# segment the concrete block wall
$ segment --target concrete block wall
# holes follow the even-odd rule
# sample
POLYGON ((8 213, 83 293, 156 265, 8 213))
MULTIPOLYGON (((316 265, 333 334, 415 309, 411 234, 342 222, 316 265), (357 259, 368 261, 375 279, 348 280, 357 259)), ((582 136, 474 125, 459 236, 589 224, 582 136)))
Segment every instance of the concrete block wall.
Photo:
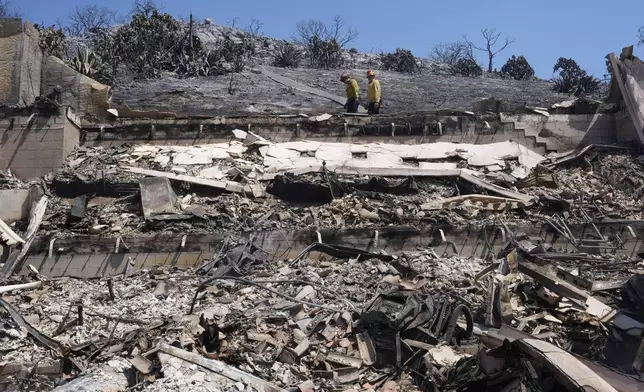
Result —
POLYGON ((535 114, 523 114, 521 115, 502 115, 502 122, 514 123, 515 128, 524 131, 526 136, 535 138, 538 143, 545 144, 548 151, 564 151, 591 144, 618 144, 618 130, 615 116, 611 114, 567 115, 553 114, 548 117, 535 114))
POLYGON ((36 97, 40 95, 40 91, 42 64, 42 52, 39 46, 39 32, 28 22, 23 23, 21 19, 0 19, 0 104, 15 106, 25 106, 33 103, 36 97))
POLYGON ((18 117, 0 120, 0 170, 11 169, 12 174, 22 179, 29 179, 43 176, 60 168, 64 160, 74 147, 79 144, 79 130, 63 116, 54 117, 37 117, 31 127, 27 127, 28 117, 18 117))

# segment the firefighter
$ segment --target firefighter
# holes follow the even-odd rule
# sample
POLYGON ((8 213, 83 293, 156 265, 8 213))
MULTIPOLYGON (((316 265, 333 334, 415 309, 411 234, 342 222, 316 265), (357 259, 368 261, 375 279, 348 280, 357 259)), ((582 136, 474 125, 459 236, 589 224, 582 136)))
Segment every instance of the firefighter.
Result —
POLYGON ((381 88, 380 81, 375 79, 375 72, 371 70, 367 70, 368 85, 367 94, 368 114, 379 114, 379 111, 382 105, 381 94, 381 88))
POLYGON ((346 89, 347 101, 344 107, 348 113, 358 113, 360 94, 358 82, 352 77, 345 73, 342 73, 340 80, 346 85, 346 89))

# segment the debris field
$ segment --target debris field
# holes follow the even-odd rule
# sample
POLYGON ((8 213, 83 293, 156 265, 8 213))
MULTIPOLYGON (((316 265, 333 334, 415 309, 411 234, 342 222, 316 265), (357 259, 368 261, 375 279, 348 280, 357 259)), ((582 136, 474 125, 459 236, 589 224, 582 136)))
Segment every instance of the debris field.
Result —
POLYGON ((571 156, 545 158, 513 142, 482 145, 443 143, 402 146, 392 144, 356 145, 332 143, 298 142, 274 144, 261 140, 189 147, 143 145, 111 147, 79 147, 68 159, 64 168, 49 180, 54 190, 41 230, 65 237, 79 233, 128 233, 151 232, 204 233, 222 229, 237 233, 254 230, 281 230, 297 228, 330 229, 378 227, 384 225, 449 226, 490 224, 501 214, 507 222, 541 222, 558 213, 570 223, 586 223, 588 219, 642 219, 644 181, 637 155, 619 148, 589 148, 584 156, 593 156, 592 160, 571 156), (164 188, 172 202, 148 216, 141 215, 140 179, 147 176, 166 178, 176 186, 164 188), (86 207, 83 214, 70 222, 69 213, 78 197, 86 207))
POLYGON ((644 353, 641 337, 644 329, 644 267, 639 250, 635 222, 618 234, 604 232, 600 223, 642 220, 642 158, 627 148, 592 145, 570 153, 542 156, 513 142, 479 145, 443 143, 412 145, 299 142, 273 143, 238 129, 229 143, 195 146, 126 145, 108 148, 81 146, 74 151, 57 174, 26 184, 5 173, 0 178, 3 189, 36 188, 41 192, 28 220, 0 226, 2 238, 13 250, 4 263, 0 285, 0 391, 360 391, 514 391, 639 390, 644 353), (216 253, 189 269, 167 266, 139 269, 126 265, 123 274, 83 279, 45 276, 23 260, 36 236, 50 239, 149 233, 211 233, 217 231, 228 235, 216 253), (253 242, 253 232, 412 226, 416 228, 440 227, 445 231, 465 225, 500 227, 505 232, 501 246, 488 245, 489 257, 468 257, 425 246, 390 253, 376 246, 367 250, 323 242, 320 237, 294 257, 270 253, 253 242), (558 234, 555 243, 520 230, 532 226, 543 226, 558 234))

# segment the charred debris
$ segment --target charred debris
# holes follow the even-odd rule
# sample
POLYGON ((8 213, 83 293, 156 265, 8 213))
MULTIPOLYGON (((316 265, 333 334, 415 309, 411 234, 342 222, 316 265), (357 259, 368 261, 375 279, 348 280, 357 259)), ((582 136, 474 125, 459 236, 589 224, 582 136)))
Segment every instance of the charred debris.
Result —
POLYGON ((7 174, 0 177, 0 188, 35 187, 41 189, 27 222, 0 225, 2 240, 12 251, 3 266, 0 290, 0 391, 309 391, 324 390, 441 391, 633 391, 642 390, 644 309, 644 271, 638 242, 644 177, 638 154, 616 147, 592 146, 566 154, 544 157, 510 143, 495 146, 496 155, 468 145, 442 146, 444 150, 394 150, 385 145, 332 149, 322 143, 279 146, 245 133, 235 133, 239 140, 215 147, 122 146, 107 148, 78 147, 58 174, 26 185, 7 174), (141 269, 128 262, 122 274, 85 279, 45 276, 24 261, 34 240, 90 235, 115 236, 154 232, 191 233, 217 230, 227 235, 213 256, 186 270, 168 266, 141 269), (380 243, 368 250, 325 242, 321 236, 300 250, 295 243, 289 254, 271 254, 254 242, 254 233, 264 230, 367 228, 392 226, 435 227, 443 234, 458 225, 493 226, 503 233, 502 246, 487 245, 486 257, 467 257, 450 239, 389 253, 380 243), (521 230, 536 225, 556 234, 553 241, 521 230), (619 226, 620 230, 604 231, 604 222, 619 226))

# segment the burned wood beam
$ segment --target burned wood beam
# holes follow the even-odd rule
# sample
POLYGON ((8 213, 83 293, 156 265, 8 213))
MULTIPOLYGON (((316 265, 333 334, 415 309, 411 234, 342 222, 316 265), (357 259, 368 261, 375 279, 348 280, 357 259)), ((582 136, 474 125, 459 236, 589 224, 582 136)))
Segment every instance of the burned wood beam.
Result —
POLYGON ((78 320, 78 325, 83 325, 83 305, 79 303, 77 306, 78 320))
POLYGON ((114 302, 115 298, 113 287, 113 281, 110 277, 107 281, 107 284, 109 296, 110 300, 114 302))

